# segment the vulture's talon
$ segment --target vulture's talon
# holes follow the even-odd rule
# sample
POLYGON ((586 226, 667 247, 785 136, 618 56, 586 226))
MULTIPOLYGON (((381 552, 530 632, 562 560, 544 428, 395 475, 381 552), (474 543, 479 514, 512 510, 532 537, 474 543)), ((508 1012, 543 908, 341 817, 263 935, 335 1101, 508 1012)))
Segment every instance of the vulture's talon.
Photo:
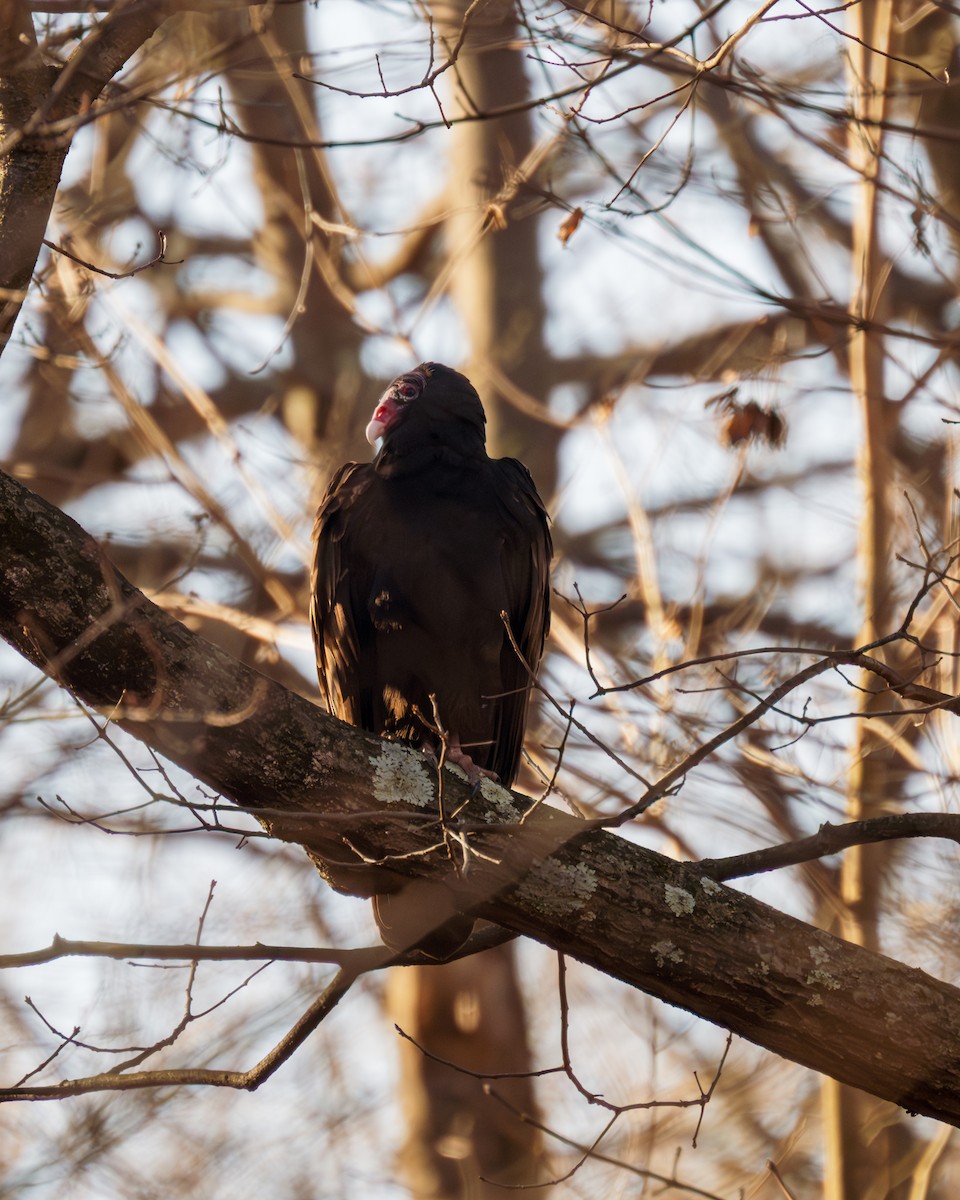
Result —
POLYGON ((484 779, 490 779, 499 783, 499 776, 495 771, 479 766, 462 747, 458 738, 450 738, 445 750, 444 761, 453 764, 458 767, 464 772, 471 787, 471 799, 478 794, 484 779))

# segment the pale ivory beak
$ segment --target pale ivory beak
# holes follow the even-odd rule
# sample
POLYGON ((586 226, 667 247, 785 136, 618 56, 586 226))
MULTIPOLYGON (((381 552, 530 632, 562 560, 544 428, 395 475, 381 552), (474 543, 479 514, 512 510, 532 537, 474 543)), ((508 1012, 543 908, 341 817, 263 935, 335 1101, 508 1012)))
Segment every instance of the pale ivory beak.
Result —
POLYGON ((386 423, 376 418, 376 416, 366 425, 365 435, 366 439, 372 446, 376 446, 377 441, 383 436, 386 430, 386 423))

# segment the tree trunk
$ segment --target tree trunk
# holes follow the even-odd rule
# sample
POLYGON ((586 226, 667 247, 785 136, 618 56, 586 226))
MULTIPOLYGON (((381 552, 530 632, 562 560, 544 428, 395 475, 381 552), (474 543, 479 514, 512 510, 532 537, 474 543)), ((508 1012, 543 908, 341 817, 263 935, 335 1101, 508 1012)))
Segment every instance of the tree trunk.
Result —
MULTIPOLYGON (((514 179, 533 147, 528 113, 502 118, 464 122, 450 130, 450 213, 444 228, 450 295, 467 333, 471 352, 467 370, 485 403, 491 453, 519 456, 532 471, 544 495, 551 494, 555 485, 557 439, 552 428, 517 412, 504 397, 501 375, 542 402, 546 359, 542 339, 544 316, 535 219, 520 219, 523 185, 514 196, 514 179), (506 188, 513 202, 497 208, 496 197, 506 188)), ((498 1101, 481 1093, 473 1081, 439 1065, 408 1044, 403 1052, 401 1095, 408 1125, 401 1165, 413 1195, 420 1200, 478 1200, 503 1196, 499 1183, 535 1180, 539 1137, 532 1124, 516 1121, 498 1101)), ((473 958, 445 966, 407 969, 391 982, 388 998, 391 1018, 401 1025, 412 1018, 420 1044, 438 1057, 490 1073, 521 1072, 530 1067, 525 1014, 512 947, 499 947, 473 958)), ((528 95, 522 52, 517 47, 517 16, 510 0, 495 0, 466 14, 470 5, 458 1, 432 5, 439 29, 449 52, 463 39, 454 72, 454 112, 485 112, 528 95)), ((501 1082, 515 1108, 533 1115, 535 1106, 531 1080, 518 1078, 501 1082)))
MULTIPOLYGON (((884 382, 885 351, 882 334, 865 323, 882 321, 885 264, 880 243, 880 175, 883 132, 881 123, 888 103, 889 57, 894 17, 892 0, 883 0, 875 5, 857 7, 851 14, 855 39, 850 50, 855 115, 850 127, 849 155, 860 178, 857 210, 853 221, 850 362, 851 387, 859 403, 863 427, 858 462, 863 504, 859 543, 863 608, 860 643, 871 642, 891 621, 895 596, 891 569, 893 561, 893 519, 891 497, 895 476, 893 451, 896 410, 886 397, 884 382)), ((909 1155, 912 1137, 895 1112, 883 1113, 873 1099, 829 1079, 824 1082, 824 1126, 826 1134, 825 1200, 907 1200, 896 1167, 909 1155)), ((895 770, 891 750, 870 719, 870 714, 889 707, 889 698, 879 696, 864 676, 859 703, 863 716, 856 722, 847 790, 847 820, 859 821, 887 813, 900 801, 902 772, 895 770)), ((839 932, 846 939, 874 950, 878 948, 882 890, 891 859, 891 846, 858 846, 843 857, 840 874, 839 932)))

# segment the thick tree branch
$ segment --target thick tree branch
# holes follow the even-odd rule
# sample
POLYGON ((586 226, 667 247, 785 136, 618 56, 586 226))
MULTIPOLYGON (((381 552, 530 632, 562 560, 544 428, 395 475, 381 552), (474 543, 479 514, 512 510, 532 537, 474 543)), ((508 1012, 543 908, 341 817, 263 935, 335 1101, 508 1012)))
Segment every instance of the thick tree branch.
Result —
POLYGON ((46 66, 37 48, 26 0, 0 0, 0 171, 0 353, 5 346, 21 306, 42 245, 71 137, 70 132, 53 138, 43 127, 48 119, 71 119, 97 99, 104 87, 176 7, 165 0, 135 0, 117 7, 88 35, 63 67, 46 66))
POLYGON ((0 0, 0 353, 5 347, 20 309, 39 254, 56 194, 65 158, 78 122, 89 120, 88 111, 114 77, 170 16, 186 11, 218 12, 241 7, 235 0, 136 0, 110 5, 102 20, 87 34, 65 64, 48 67, 38 50, 28 0, 0 0))
POLYGON ((469 813, 469 824, 439 828, 435 778, 418 755, 341 724, 301 698, 243 666, 159 610, 115 571, 95 543, 72 520, 6 476, 0 476, 0 632, 20 652, 86 703, 110 712, 114 721, 260 819, 275 836, 302 842, 334 886, 360 894, 392 889, 413 875, 441 883, 452 904, 544 942, 640 989, 692 1011, 786 1057, 925 1114, 960 1126, 960 991, 917 970, 845 942, 716 883, 694 866, 677 863, 541 805, 524 821, 525 799, 486 782, 476 799, 453 771, 444 771, 445 811, 469 813), (460 874, 451 865, 451 846, 470 863, 460 874))

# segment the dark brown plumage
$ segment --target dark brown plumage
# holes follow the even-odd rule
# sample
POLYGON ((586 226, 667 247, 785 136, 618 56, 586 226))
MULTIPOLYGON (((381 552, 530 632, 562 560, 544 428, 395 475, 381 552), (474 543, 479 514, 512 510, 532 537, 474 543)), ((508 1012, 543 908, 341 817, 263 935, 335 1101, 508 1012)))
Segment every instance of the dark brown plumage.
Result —
POLYGON ((476 391, 464 376, 440 364, 426 363, 395 381, 382 398, 367 431, 370 441, 382 436, 382 446, 371 464, 348 463, 336 473, 318 512, 312 594, 312 621, 321 685, 331 712, 372 732, 436 746, 430 695, 436 695, 438 713, 455 761, 458 744, 479 769, 493 773, 508 787, 518 772, 530 678, 508 639, 500 614, 505 611, 522 656, 534 670, 538 666, 549 621, 549 567, 552 550, 546 514, 527 469, 515 459, 491 459, 485 450, 484 413, 476 391))
POLYGON ((394 381, 381 399, 367 428, 368 441, 383 440, 371 464, 348 463, 336 473, 320 506, 316 523, 311 615, 321 686, 330 711, 357 726, 439 752, 431 695, 435 696, 448 759, 460 763, 476 782, 486 773, 511 786, 519 768, 530 682, 527 670, 511 645, 500 614, 504 611, 524 660, 535 670, 539 663, 549 622, 549 572, 552 549, 547 517, 529 472, 517 459, 490 459, 485 448, 485 415, 476 391, 464 376, 441 364, 425 363, 394 381))

